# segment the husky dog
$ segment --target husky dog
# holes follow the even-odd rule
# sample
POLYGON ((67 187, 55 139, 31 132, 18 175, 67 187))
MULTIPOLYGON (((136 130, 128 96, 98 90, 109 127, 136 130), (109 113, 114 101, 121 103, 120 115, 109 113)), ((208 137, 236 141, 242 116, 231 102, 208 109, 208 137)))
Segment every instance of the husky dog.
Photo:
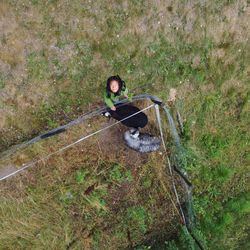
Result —
POLYGON ((142 133, 140 133, 138 129, 132 129, 130 130, 129 130, 124 133, 124 140, 126 145, 131 148, 142 153, 144 153, 158 150, 160 147, 161 142, 159 138, 151 136, 150 134, 142 133))

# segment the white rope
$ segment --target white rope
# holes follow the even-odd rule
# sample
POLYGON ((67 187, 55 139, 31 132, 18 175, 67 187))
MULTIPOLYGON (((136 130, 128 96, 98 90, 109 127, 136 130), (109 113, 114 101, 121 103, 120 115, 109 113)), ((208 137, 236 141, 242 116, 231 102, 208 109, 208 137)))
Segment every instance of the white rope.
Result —
POLYGON ((42 161, 46 160, 50 157, 71 147, 76 144, 77 144, 86 139, 97 134, 114 126, 121 122, 134 116, 137 114, 149 109, 155 105, 153 104, 151 104, 151 105, 129 116, 125 118, 99 130, 93 133, 83 137, 76 141, 46 156, 36 161, 31 162, 24 165, 23 166, 23 167, 5 176, 0 178, 0 182, 1 181, 10 177, 17 174, 18 173, 42 161))
POLYGON ((167 156, 168 163, 169 169, 171 174, 172 182, 173 187, 177 202, 179 206, 181 214, 181 216, 185 225, 187 225, 185 216, 184 215, 183 208, 182 210, 181 204, 180 202, 178 193, 174 182, 172 169, 169 157, 167 156))

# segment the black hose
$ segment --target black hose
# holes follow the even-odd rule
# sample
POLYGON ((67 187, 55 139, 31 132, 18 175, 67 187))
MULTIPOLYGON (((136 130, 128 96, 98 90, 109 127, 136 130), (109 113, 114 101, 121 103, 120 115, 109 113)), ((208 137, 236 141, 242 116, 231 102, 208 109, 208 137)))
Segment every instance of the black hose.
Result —
POLYGON ((44 139, 52 136, 66 131, 66 129, 64 128, 59 128, 61 129, 57 129, 56 131, 51 131, 40 136, 41 139, 44 139))

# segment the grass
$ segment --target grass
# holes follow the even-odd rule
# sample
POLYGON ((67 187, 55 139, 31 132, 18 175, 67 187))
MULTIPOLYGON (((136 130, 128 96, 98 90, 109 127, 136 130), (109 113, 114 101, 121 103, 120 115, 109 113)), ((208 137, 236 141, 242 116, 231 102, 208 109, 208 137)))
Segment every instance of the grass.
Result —
POLYGON ((1 76, 0 81, 0 89, 4 88, 5 86, 4 78, 1 76))
MULTIPOLYGON (((110 150, 103 140, 109 134, 104 134, 72 149, 65 154, 51 158, 45 165, 41 163, 20 179, 24 188, 21 193, 17 178, 16 186, 11 188, 11 181, 1 185, 1 235, 1 247, 7 246, 25 248, 30 246, 35 247, 41 242, 43 248, 51 246, 50 241, 55 242, 51 245, 56 248, 63 248, 71 245, 75 247, 86 244, 91 248, 100 248, 107 247, 113 249, 119 247, 134 246, 145 239, 144 233, 151 231, 155 227, 160 229, 167 224, 171 225, 171 234, 176 222, 179 218, 173 204, 168 200, 172 197, 166 196, 162 185, 167 186, 169 181, 167 174, 161 177, 161 182, 157 181, 156 174, 151 172, 152 166, 158 164, 158 170, 165 173, 165 166, 163 156, 161 164, 155 155, 148 157, 148 164, 142 164, 143 160, 130 153, 131 158, 125 157, 127 153, 122 143, 114 150, 114 154, 110 154, 110 150), (150 175, 156 181, 149 187, 140 185, 138 178, 148 179, 150 175), (11 221, 14 228, 19 228, 13 236, 9 228, 11 221), (5 217, 5 215, 11 206, 15 206, 15 210, 5 217), (160 205, 164 200, 168 204, 163 210, 160 205), (15 237, 22 233, 28 237, 15 237), (110 229, 107 228, 107 220, 111 223, 110 229), (40 221, 43 217, 47 217, 42 224, 40 221), (56 227, 61 227, 64 225, 62 230, 58 231, 56 227), (150 197, 150 202, 145 202, 148 196, 150 197), (26 220, 28 210, 30 220, 26 220), (60 218, 60 223, 54 223, 60 218), (51 223, 52 227, 45 227, 51 223), (48 206, 44 210, 43 206, 48 206), (173 210, 169 215, 169 210, 173 210), (165 216, 164 221, 161 216, 165 216)), ((96 120, 100 126, 106 125, 102 117, 95 119, 89 120, 88 124, 84 124, 74 128, 66 134, 62 134, 57 138, 49 139, 23 150, 1 164, 4 166, 13 164, 21 165, 40 154, 45 155, 61 147, 66 143, 79 137, 84 133, 90 133, 96 130, 96 120)), ((121 140, 119 133, 121 128, 113 129, 110 133, 116 132, 114 141, 121 140)), ((150 234, 145 238, 151 238, 150 234)))
POLYGON ((43 50, 39 52, 38 53, 34 52, 29 55, 27 59, 28 78, 29 79, 33 79, 44 80, 49 78, 49 71, 48 60, 46 57, 46 52, 47 51, 43 50))
MULTIPOLYGON (((121 163, 115 163, 116 155, 108 156, 103 151, 100 159, 101 152, 95 148, 104 149, 99 138, 96 142, 91 141, 87 142, 78 149, 73 149, 67 154, 63 156, 58 156, 48 161, 46 166, 50 166, 50 172, 40 164, 37 167, 39 171, 35 170, 30 172, 27 176, 20 179, 24 188, 20 193, 19 181, 16 182, 17 186, 11 189, 11 181, 2 186, 1 193, 1 228, 0 238, 1 246, 16 247, 23 248, 40 246, 44 248, 51 246, 55 248, 64 248, 71 245, 76 248, 82 244, 91 248, 101 248, 106 247, 113 249, 130 245, 135 246, 137 242, 145 239, 144 234, 156 227, 160 228, 167 224, 174 226, 174 222, 179 219, 176 214, 170 214, 157 205, 163 200, 168 201, 169 197, 162 197, 163 192, 160 184, 151 172, 151 176, 155 179, 154 188, 141 186, 135 179, 140 176, 145 177, 157 158, 149 159, 149 165, 137 170, 138 174, 132 176, 132 170, 122 167, 121 163), (70 157, 76 157, 75 153, 79 154, 77 162, 70 157), (146 202, 148 195, 152 198, 150 203, 146 202), (162 224, 162 215, 166 216, 162 224), (13 211, 8 209, 13 206, 13 211), (86 152, 92 152, 92 156, 86 152), (95 161, 98 157, 100 162, 95 161)), ((55 147, 57 143, 49 140, 50 148, 55 147)), ((167 185, 168 180, 166 175, 161 181, 167 185)), ((167 211, 174 208, 168 205, 167 211)), ((43 145, 43 150, 46 150, 46 145, 43 145)), ((22 154, 32 154, 27 151, 22 154)), ((161 167, 165 169, 164 163, 161 167)))
MULTIPOLYGON (((0 150, 4 152, 9 146, 28 139, 41 132, 67 122, 100 103, 102 90, 109 75, 120 74, 125 80, 132 93, 149 92, 167 101, 169 88, 176 87, 179 99, 177 105, 184 120, 184 135, 182 139, 188 158, 186 167, 194 186, 194 205, 200 229, 206 237, 208 249, 248 249, 247 233, 250 229, 246 219, 249 215, 249 185, 247 181, 249 134, 249 56, 247 1, 219 1, 202 3, 161 1, 157 4, 139 1, 113 1, 109 4, 84 2, 76 0, 70 2, 71 8, 63 1, 49 1, 45 3, 37 1, 8 1, 0 9, 1 13, 11 13, 15 18, 3 15, 5 23, 16 24, 16 30, 4 30, 1 41, 5 48, 0 56, 3 75, 0 79, 1 103, 0 108, 6 122, 1 123, 0 150)), ((50 167, 54 170, 48 175, 43 172, 31 175, 31 180, 19 181, 24 184, 15 186, 16 190, 22 190, 22 196, 18 198, 14 189, 6 185, 6 195, 1 198, 1 222, 5 231, 0 235, 1 247, 11 246, 22 249, 38 246, 60 248, 67 246, 77 249, 83 244, 88 248, 130 246, 147 249, 145 235, 151 235, 156 238, 163 233, 157 230, 159 219, 167 208, 160 201, 168 198, 161 196, 163 186, 157 188, 158 179, 167 177, 156 173, 161 163, 146 163, 141 170, 142 177, 134 176, 133 168, 127 169, 128 164, 116 160, 105 162, 100 155, 91 155, 93 159, 87 159, 82 166, 75 158, 67 172, 68 163, 66 159, 46 163, 45 168, 50 167), (115 190, 123 187, 124 183, 135 186, 132 192, 133 204, 129 202, 128 196, 118 202, 117 213, 111 213, 112 222, 104 216, 110 216, 109 191, 110 184, 115 190), (93 167, 103 173, 97 177, 98 172, 92 172, 93 167), (84 196, 83 190, 90 194, 84 196), (128 226, 132 227, 128 234, 128 226), (47 208, 44 203, 50 204, 47 208)), ((57 140, 49 140, 52 148, 58 148, 67 142, 76 139, 80 132, 85 133, 84 127, 77 131, 78 127, 72 133, 57 140)), ((26 154, 29 160, 37 154, 46 153, 46 149, 41 145, 26 154)), ((185 239, 163 245, 168 249, 183 248, 185 239)), ((17 163, 25 161, 20 154, 17 163)), ((166 231, 176 230, 165 226, 166 231)))

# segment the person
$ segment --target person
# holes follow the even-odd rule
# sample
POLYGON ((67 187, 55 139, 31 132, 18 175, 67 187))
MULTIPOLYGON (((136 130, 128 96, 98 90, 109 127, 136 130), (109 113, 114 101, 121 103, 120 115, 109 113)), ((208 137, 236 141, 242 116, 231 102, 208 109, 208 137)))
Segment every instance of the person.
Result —
POLYGON ((113 111, 116 111, 115 102, 117 101, 122 97, 128 98, 128 89, 125 84, 125 82, 118 76, 120 75, 116 75, 114 76, 110 76, 107 80, 107 84, 104 93, 104 101, 107 106, 113 111))
MULTIPOLYGON (((114 75, 116 76, 110 76, 107 80, 107 84, 104 93, 104 101, 107 106, 107 107, 111 109, 103 114, 103 115, 109 118, 112 117, 116 119, 117 120, 122 120, 132 112, 135 112, 139 110, 139 109, 135 111, 131 111, 131 108, 135 110, 135 107, 127 106, 123 106, 118 109, 116 108, 115 103, 122 97, 128 98, 130 100, 132 99, 128 97, 128 89, 125 84, 125 82, 121 79, 119 75, 114 75)), ((137 128, 132 128, 130 131, 131 133, 134 137, 138 137, 139 135, 139 129, 137 128)), ((133 119, 134 118, 130 118, 130 120, 124 121, 125 125, 128 127, 133 119)))

